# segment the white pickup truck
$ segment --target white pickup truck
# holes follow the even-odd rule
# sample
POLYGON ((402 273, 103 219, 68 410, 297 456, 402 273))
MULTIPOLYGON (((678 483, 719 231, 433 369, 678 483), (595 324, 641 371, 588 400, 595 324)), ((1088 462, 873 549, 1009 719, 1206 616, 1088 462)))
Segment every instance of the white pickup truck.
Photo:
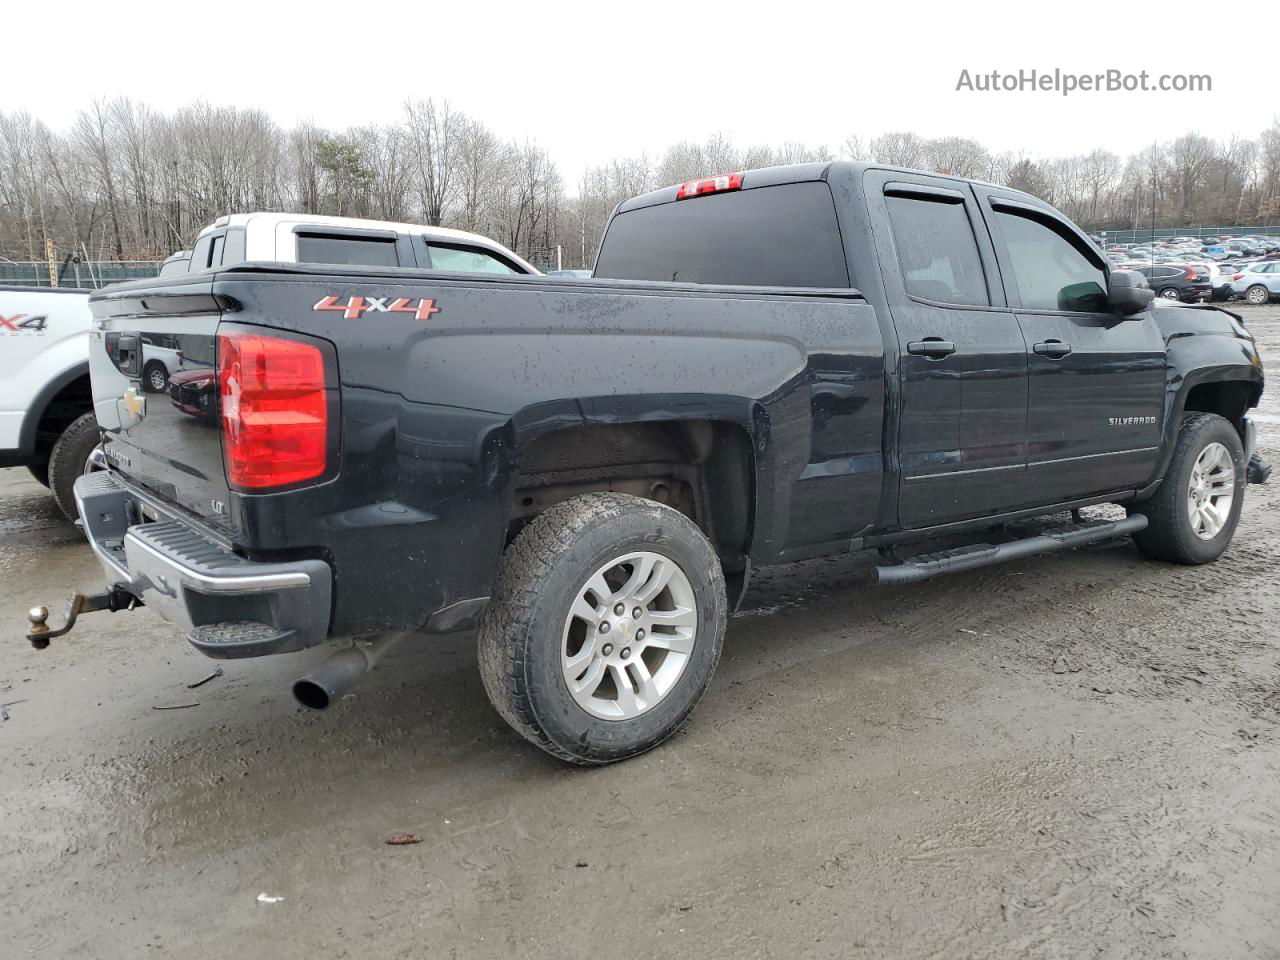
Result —
MULTIPOLYGON (((88 337, 91 321, 87 291, 33 287, 0 287, 0 462, 0 467, 26 465, 37 479, 49 486, 63 511, 73 520, 77 517, 72 486, 78 474, 99 466, 99 431, 93 415, 88 372, 88 337)), ((403 266, 491 274, 535 274, 539 271, 505 247, 483 236, 445 228, 336 217, 277 213, 251 213, 226 216, 200 231, 191 249, 171 256, 159 271, 161 276, 203 272, 247 260, 283 262, 339 262, 375 266, 403 266)), ((157 335, 140 338, 141 386, 149 394, 166 393, 175 374, 208 368, 209 358, 188 357, 179 349, 176 338, 157 335)))
POLYGON ((100 435, 92 411, 88 358, 88 337, 91 318, 86 290, 0 286, 0 467, 27 466, 36 479, 50 487, 62 511, 73 520, 77 515, 71 487, 77 476, 94 465, 100 435))

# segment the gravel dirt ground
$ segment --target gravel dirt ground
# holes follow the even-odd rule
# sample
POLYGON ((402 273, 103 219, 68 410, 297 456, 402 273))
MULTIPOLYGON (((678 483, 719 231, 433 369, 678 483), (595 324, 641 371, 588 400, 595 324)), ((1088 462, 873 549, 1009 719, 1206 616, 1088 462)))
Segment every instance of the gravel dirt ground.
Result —
MULTIPOLYGON (((844 558, 766 571, 730 628, 718 676, 687 727, 664 747, 634 761, 593 771, 567 768, 509 733, 484 698, 470 634, 402 643, 350 697, 323 715, 295 706, 287 686, 324 652, 224 664, 222 676, 189 690, 215 668, 150 612, 94 616, 42 654, 21 640, 27 607, 101 586, 89 549, 24 470, 0 471, 0 698, 10 717, 0 723, 0 955, 7 957, 655 957, 1280 957, 1280 479, 1250 489, 1235 544, 1218 564, 1192 569, 1147 562, 1122 542, 887 590, 852 587, 862 563, 844 558), (383 841, 405 832, 421 842, 395 847, 383 841)), ((1280 306, 1247 311, 1266 358, 1280 356, 1280 306)), ((1272 394, 1259 414, 1263 453, 1280 462, 1280 405, 1272 394)))

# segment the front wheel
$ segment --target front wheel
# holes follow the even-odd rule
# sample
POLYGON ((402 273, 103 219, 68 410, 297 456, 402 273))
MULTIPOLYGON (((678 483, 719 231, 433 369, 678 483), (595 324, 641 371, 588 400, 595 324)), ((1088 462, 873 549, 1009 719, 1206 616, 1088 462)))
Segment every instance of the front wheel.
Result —
POLYGON ((635 756, 663 742, 681 726, 707 687, 720 655, 727 619, 726 583, 715 550, 692 520, 664 505, 617 492, 579 496, 550 508, 524 529, 503 555, 497 583, 478 631, 479 663, 486 691, 499 714, 522 736, 558 758, 577 764, 602 764, 635 756))
POLYGON ((1228 421, 1216 414, 1192 413, 1184 417, 1171 462, 1160 487, 1151 499, 1130 509, 1148 516, 1148 527, 1134 535, 1135 544, 1150 558, 1185 564, 1201 564, 1215 561, 1230 543, 1240 516, 1246 479, 1246 466, 1240 437, 1228 421))

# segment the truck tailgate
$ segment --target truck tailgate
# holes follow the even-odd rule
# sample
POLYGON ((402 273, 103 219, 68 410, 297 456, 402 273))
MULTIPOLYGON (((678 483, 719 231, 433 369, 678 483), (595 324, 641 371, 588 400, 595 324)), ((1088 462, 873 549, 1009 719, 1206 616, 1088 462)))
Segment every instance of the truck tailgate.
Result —
POLYGON ((93 328, 90 337, 90 368, 95 415, 106 434, 105 452, 114 469, 125 478, 167 502, 184 508, 216 528, 230 533, 230 517, 227 511, 228 487, 223 465, 215 364, 216 331, 222 312, 208 282, 183 281, 179 285, 153 281, 137 294, 116 287, 92 297, 93 328))

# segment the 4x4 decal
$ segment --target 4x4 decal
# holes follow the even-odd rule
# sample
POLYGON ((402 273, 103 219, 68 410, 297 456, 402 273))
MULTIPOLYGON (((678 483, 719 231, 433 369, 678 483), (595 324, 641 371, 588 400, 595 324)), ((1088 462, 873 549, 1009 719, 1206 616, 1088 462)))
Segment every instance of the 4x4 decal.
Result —
POLYGON ((0 316, 0 332, 12 332, 16 333, 29 332, 43 333, 47 324, 47 315, 27 316, 23 314, 16 314, 10 317, 0 316))
POLYGON ((343 300, 335 296, 325 296, 312 307, 313 311, 331 311, 342 312, 345 319, 359 319, 366 313, 412 313, 417 320, 428 320, 431 315, 442 311, 432 299, 352 296, 343 300))

